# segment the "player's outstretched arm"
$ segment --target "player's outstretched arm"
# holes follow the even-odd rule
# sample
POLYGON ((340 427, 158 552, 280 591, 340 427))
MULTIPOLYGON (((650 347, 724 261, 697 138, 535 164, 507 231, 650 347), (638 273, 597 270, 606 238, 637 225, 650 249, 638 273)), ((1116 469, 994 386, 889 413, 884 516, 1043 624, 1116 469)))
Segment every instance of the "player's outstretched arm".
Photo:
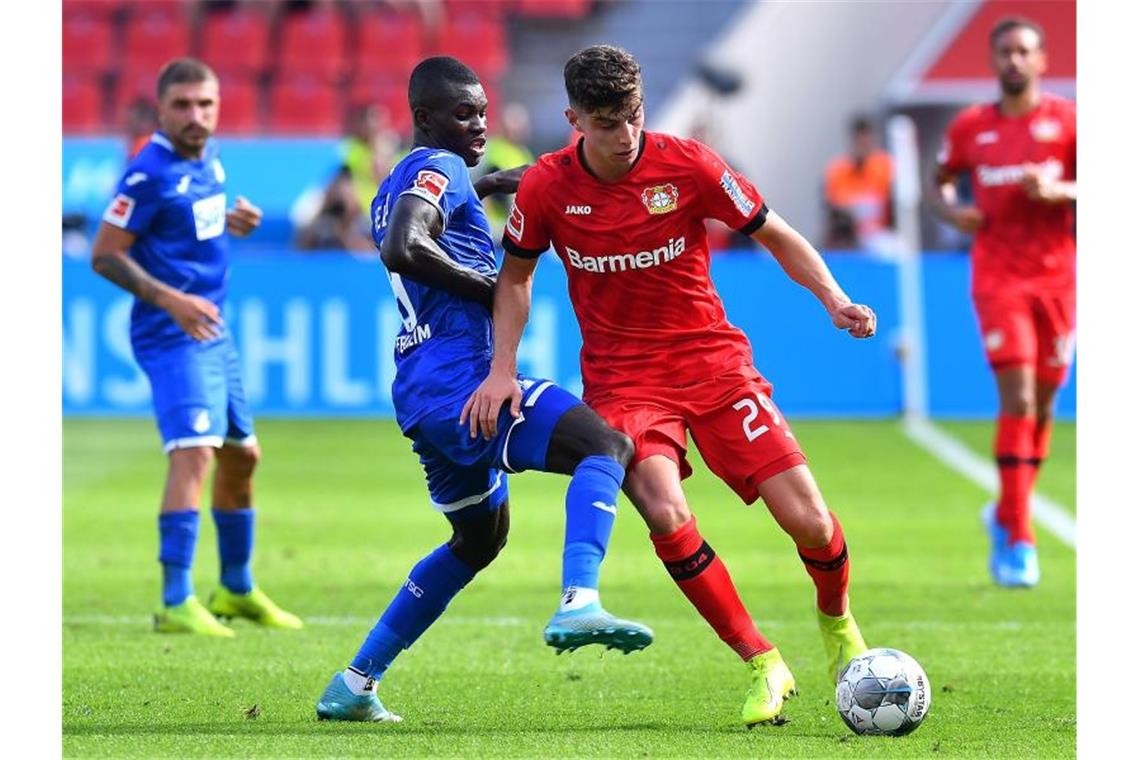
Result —
POLYGON ((466 403, 461 413, 460 424, 467 424, 470 419, 471 438, 481 433, 488 439, 496 435, 498 416, 503 405, 509 398, 513 417, 520 413, 521 391, 517 382, 517 349, 529 315, 534 273, 538 260, 513 255, 507 252, 495 288, 493 313, 494 335, 494 351, 490 372, 466 403))
POLYGON ((955 184, 955 176, 939 167, 935 169, 930 183, 925 189, 925 198, 926 204, 936 216, 966 234, 974 234, 981 226, 984 219, 982 212, 977 207, 959 204, 955 184))
POLYGON ((836 327, 846 330, 854 337, 861 338, 872 337, 876 328, 876 315, 868 306, 853 303, 840 287, 820 255, 809 242, 776 213, 769 210, 766 220, 751 236, 768 249, 791 279, 811 291, 822 303, 836 327))
POLYGON ((167 311, 182 330, 196 340, 209 340, 219 337, 222 323, 220 311, 214 303, 199 296, 183 293, 153 277, 127 253, 137 237, 132 233, 103 221, 99 228, 92 246, 92 267, 97 273, 132 294, 137 298, 167 311))
POLYGON ((473 183, 478 197, 482 199, 492 194, 512 194, 516 192, 523 173, 530 168, 530 163, 510 169, 506 169, 486 174, 473 183))
POLYGON ((459 264, 444 253, 435 240, 444 232, 439 210, 427 201, 412 195, 399 196, 390 214, 387 230, 380 251, 382 261, 389 271, 412 279, 427 286, 444 290, 460 297, 478 302, 491 310, 494 279, 459 264))

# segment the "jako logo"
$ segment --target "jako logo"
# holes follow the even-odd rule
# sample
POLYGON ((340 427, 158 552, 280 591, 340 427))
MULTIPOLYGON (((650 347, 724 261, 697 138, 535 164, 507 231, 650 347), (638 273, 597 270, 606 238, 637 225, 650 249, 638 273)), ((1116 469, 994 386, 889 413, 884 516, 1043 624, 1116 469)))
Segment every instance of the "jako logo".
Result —
POLYGON ((568 205, 566 207, 565 214, 570 215, 590 215, 592 212, 592 207, 588 205, 568 205))
POLYGON ((685 250, 685 240, 683 236, 671 240, 665 245, 657 248, 636 253, 624 253, 596 256, 584 255, 570 247, 566 248, 567 259, 572 267, 590 272, 601 273, 651 268, 673 260, 681 255, 685 250))

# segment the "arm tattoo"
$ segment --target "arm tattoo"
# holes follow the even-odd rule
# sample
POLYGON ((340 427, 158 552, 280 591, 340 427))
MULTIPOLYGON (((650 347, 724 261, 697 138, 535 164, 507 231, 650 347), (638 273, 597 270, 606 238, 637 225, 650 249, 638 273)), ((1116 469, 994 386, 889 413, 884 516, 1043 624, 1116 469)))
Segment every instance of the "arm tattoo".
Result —
POLYGON ((130 292, 143 301, 154 305, 158 296, 163 289, 163 284, 151 276, 136 262, 125 253, 97 257, 92 263, 96 272, 120 287, 130 292))

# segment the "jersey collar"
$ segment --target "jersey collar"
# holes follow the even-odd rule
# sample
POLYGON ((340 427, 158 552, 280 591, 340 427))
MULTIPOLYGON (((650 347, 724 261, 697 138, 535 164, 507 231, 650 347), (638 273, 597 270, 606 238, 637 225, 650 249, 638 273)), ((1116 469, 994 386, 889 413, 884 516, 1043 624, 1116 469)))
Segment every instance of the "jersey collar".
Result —
POLYGON ((150 141, 159 145, 173 153, 176 152, 172 144, 167 137, 160 132, 157 131, 152 134, 150 141))

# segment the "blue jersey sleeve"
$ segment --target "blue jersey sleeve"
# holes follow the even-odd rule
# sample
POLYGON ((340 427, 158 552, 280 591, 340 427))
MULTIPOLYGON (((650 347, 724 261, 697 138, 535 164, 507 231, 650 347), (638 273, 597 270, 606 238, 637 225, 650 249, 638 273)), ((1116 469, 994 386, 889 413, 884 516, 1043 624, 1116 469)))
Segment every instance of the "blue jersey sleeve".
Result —
POLYGON ((442 150, 432 154, 415 170, 415 174, 406 178, 407 186, 399 195, 413 195, 432 203, 440 212, 445 230, 454 212, 467 202, 470 180, 467 167, 457 155, 442 150))
POLYGON ((138 235, 146 230, 160 207, 161 195, 159 177, 145 168, 132 163, 118 184, 116 194, 103 214, 103 221, 138 235))

